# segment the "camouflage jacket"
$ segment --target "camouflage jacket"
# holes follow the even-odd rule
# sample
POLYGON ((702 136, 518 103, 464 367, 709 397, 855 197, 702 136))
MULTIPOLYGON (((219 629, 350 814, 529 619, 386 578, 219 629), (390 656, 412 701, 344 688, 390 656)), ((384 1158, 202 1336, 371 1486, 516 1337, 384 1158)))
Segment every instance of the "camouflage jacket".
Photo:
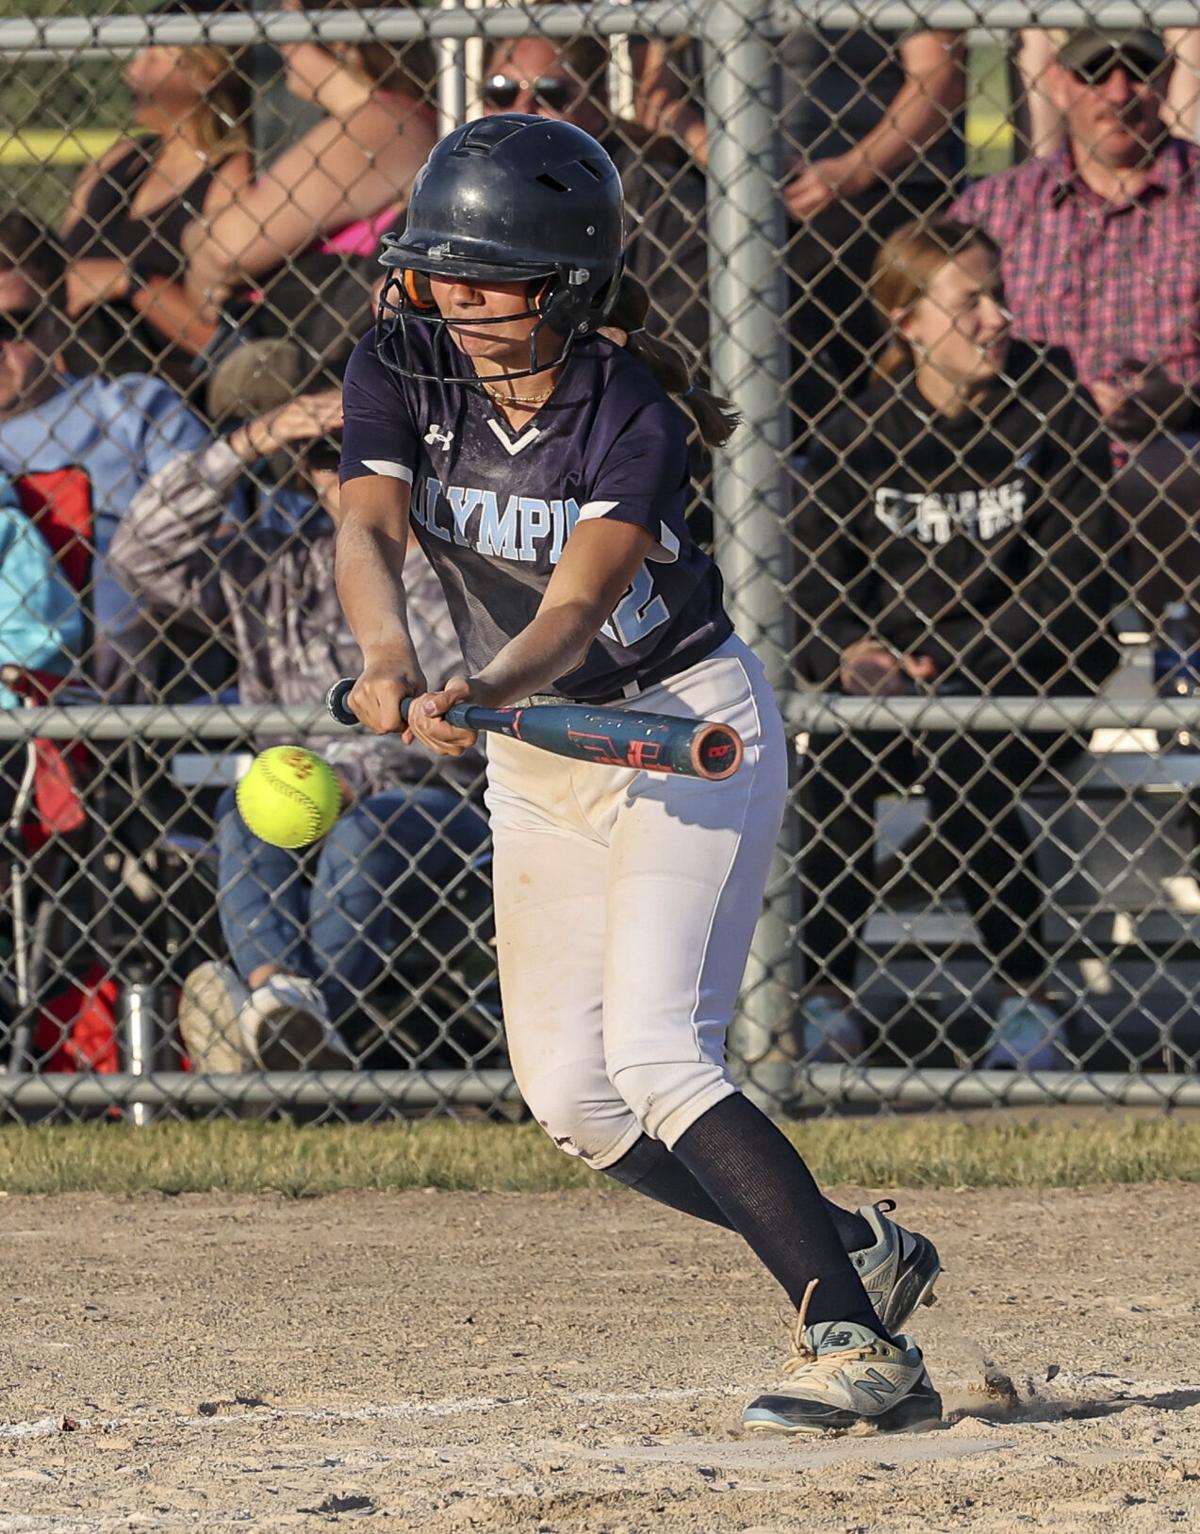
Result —
MULTIPOLYGON (((362 657, 338 603, 334 580, 334 529, 329 519, 318 510, 297 530, 229 523, 230 503, 246 467, 224 440, 172 459, 141 487, 119 524, 108 555, 111 570, 135 598, 209 638, 231 631, 238 658, 239 696, 244 704, 310 705, 321 702, 333 679, 359 671, 362 657)), ((470 784, 479 776, 480 759, 434 759, 419 746, 407 746, 397 737, 374 737, 356 733, 307 741, 344 773, 358 793, 373 793, 399 782, 414 783, 433 776, 470 784)), ((431 686, 462 669, 462 660, 439 583, 419 550, 411 547, 405 566, 406 605, 411 633, 431 686)))

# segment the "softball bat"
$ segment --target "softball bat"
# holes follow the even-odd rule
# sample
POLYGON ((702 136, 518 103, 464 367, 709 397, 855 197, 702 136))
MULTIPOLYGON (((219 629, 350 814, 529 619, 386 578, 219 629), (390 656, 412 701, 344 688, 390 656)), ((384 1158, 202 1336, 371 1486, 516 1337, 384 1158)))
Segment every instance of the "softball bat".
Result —
MULTIPOLYGON (((737 731, 722 723, 566 702, 490 709, 468 704, 454 704, 443 717, 457 727, 503 735, 561 756, 607 765, 715 780, 728 778, 740 767, 744 746, 737 731)), ((331 716, 344 726, 359 723, 347 701, 355 679, 345 678, 334 683, 326 698, 331 716)), ((407 722, 410 699, 401 704, 402 717, 407 722)))

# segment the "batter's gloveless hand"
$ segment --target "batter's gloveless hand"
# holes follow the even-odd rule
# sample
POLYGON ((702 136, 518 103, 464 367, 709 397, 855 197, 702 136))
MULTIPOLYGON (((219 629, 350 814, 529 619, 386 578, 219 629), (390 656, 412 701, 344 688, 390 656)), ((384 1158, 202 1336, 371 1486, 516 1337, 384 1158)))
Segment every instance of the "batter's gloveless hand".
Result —
POLYGON ((347 701, 352 711, 366 728, 377 734, 407 733, 401 714, 401 705, 405 698, 415 698, 425 694, 426 682, 420 668, 414 662, 398 659, 384 659, 369 661, 350 693, 347 701))
POLYGON ((408 722, 410 735, 436 754, 459 758, 476 745, 477 732, 449 725, 442 716, 453 704, 473 701, 471 684, 464 677, 456 677, 449 680, 442 689, 416 698, 410 708, 408 722))

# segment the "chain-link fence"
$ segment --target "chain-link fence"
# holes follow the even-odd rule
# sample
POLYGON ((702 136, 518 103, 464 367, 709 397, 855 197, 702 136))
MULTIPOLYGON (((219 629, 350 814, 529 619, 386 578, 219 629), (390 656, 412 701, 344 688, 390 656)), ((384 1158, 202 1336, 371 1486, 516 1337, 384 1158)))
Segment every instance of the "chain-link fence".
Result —
MULTIPOLYGON (((745 424, 711 461, 698 452, 693 528, 718 557, 737 628, 764 659, 794 731, 796 781, 731 1043, 737 1077, 778 1112, 833 1102, 1195 1101, 1200 888, 1193 871, 1200 641, 1195 619, 1200 270, 1199 36, 1180 5, 1105 5, 1102 34, 1085 6, 997 4, 655 3, 264 11, 177 5, 144 14, 22 14, 0 21, 6 76, 0 231, 0 638, 6 902, 0 929, 0 1103, 16 1116, 517 1111, 496 980, 481 764, 432 764, 412 747, 342 734, 320 707, 325 688, 359 661, 333 590, 337 389, 354 342, 371 324, 380 237, 402 229, 410 184, 439 134, 468 116, 515 109, 568 117, 604 143, 626 185, 630 267, 650 295, 650 326, 738 406, 745 424), (254 750, 276 740, 312 740, 341 774, 346 804, 331 834, 304 854, 266 847, 240 821, 232 789, 254 750)), ((420 563, 410 571, 409 612, 430 675, 452 669, 455 643, 436 581, 420 563)))

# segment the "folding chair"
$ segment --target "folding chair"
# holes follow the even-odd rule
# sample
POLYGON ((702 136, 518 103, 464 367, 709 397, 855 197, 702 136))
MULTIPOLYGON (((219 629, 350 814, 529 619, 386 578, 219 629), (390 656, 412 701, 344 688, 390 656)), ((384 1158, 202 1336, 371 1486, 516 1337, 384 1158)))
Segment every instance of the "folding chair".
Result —
MULTIPOLYGON (((72 858, 80 853, 80 834, 89 821, 80 789, 94 767, 88 748, 44 739, 30 740, 5 837, 12 860, 10 879, 15 1017, 9 1053, 9 1070, 29 1069, 34 1063, 32 1043, 39 1013, 50 926, 56 901, 34 899, 36 883, 60 891, 68 884, 72 858)), ((60 570, 79 597, 85 621, 79 664, 92 648, 88 600, 94 557, 94 521, 90 480, 82 467, 26 473, 15 481, 22 508, 50 546, 60 570)), ((7 663, 0 667, 0 679, 29 706, 97 700, 81 672, 63 675, 7 663)), ((79 983, 87 987, 97 979, 92 969, 79 983)))

